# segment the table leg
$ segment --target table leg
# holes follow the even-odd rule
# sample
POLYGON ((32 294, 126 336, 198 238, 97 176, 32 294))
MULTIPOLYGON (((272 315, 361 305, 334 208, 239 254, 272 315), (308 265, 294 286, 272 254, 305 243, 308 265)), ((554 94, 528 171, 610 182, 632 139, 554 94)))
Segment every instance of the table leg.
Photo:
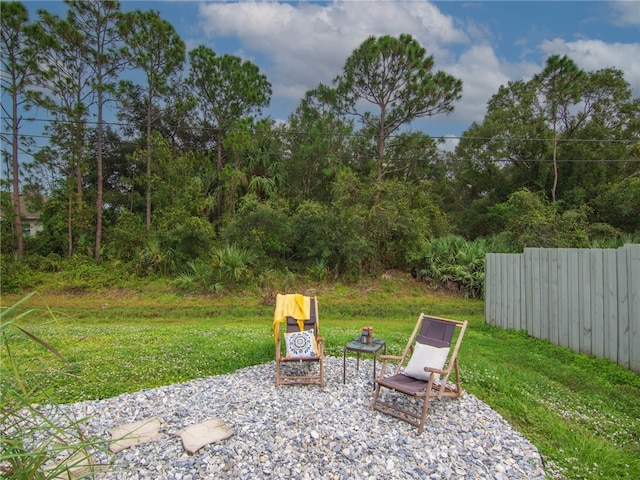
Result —
POLYGON ((347 383, 346 382, 346 346, 343 350, 343 384, 347 383))
POLYGON ((373 380, 372 382, 374 390, 375 388, 375 379, 377 370, 376 369, 376 362, 377 352, 374 352, 373 357, 373 380))

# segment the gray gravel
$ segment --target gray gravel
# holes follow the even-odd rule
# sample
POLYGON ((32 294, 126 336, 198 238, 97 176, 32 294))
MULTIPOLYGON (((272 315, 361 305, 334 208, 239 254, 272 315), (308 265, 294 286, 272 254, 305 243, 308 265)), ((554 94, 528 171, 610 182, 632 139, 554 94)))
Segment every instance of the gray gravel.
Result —
POLYGON ((347 358, 347 384, 342 383, 342 358, 328 357, 326 361, 326 386, 289 386, 275 387, 274 362, 240 370, 233 374, 210 377, 96 401, 89 401, 61 406, 64 411, 77 417, 88 417, 85 434, 108 439, 107 431, 116 426, 156 417, 164 419, 166 436, 160 440, 128 448, 114 455, 97 452, 95 460, 112 463, 109 470, 96 476, 102 479, 160 479, 185 480, 208 479, 459 479, 545 479, 544 469, 537 449, 517 432, 496 412, 467 392, 462 399, 447 399, 431 402, 425 433, 418 435, 416 428, 389 416, 369 410, 372 394, 372 360, 361 359, 358 371, 355 358, 347 358), (236 432, 231 438, 204 447, 191 456, 186 453, 176 432, 187 426, 205 421, 212 417, 219 417, 236 432))

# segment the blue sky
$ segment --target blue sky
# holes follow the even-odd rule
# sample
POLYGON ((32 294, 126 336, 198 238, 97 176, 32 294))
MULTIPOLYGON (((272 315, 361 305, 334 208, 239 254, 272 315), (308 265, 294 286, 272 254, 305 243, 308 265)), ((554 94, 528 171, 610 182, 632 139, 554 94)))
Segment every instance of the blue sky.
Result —
MULTIPOLYGON (((204 44, 219 54, 233 54, 257 64, 273 86, 271 106, 263 113, 284 121, 306 91, 322 83, 329 83, 341 70, 348 55, 370 35, 410 33, 435 57, 435 70, 442 70, 463 80, 463 97, 450 116, 437 116, 411 126, 433 136, 459 136, 474 121, 482 121, 487 102, 500 86, 510 81, 529 78, 541 71, 547 58, 554 54, 567 55, 587 71, 613 66, 623 71, 636 96, 640 96, 640 1, 603 2, 595 1, 458 1, 388 0, 312 2, 245 1, 229 2, 181 1, 122 1, 123 10, 158 10, 163 18, 169 21, 187 44, 187 51, 204 44)), ((60 1, 26 1, 34 20, 36 8, 44 8, 53 13, 64 14, 64 4, 60 1)))

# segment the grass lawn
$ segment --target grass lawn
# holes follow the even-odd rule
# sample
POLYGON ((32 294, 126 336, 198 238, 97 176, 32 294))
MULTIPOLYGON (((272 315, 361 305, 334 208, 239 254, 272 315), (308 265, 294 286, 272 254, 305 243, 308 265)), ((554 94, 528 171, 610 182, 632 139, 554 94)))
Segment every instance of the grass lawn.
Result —
MULTIPOLYGON (((299 287, 304 294, 318 294, 322 336, 326 337, 326 354, 341 357, 343 345, 366 325, 374 326, 374 335, 386 339, 388 353, 400 353, 421 312, 470 321, 459 355, 463 387, 499 412, 541 451, 550 478, 585 479, 640 479, 640 376, 605 360, 592 358, 527 336, 524 332, 502 331, 484 324, 484 302, 438 293, 404 275, 353 285, 330 285, 299 287)), ((4 344, 8 347, 35 402, 70 402, 107 397, 195 378, 232 372, 239 368, 274 360, 272 335, 273 297, 256 291, 210 297, 180 296, 157 284, 144 291, 124 290, 66 294, 38 294, 17 310, 34 309, 22 317, 7 318, 52 346, 66 359, 66 363, 16 328, 3 328, 4 344)), ((16 377, 10 370, 6 349, 2 354, 3 389, 16 377)), ((21 296, 3 295, 2 306, 7 307, 20 300, 21 296)))

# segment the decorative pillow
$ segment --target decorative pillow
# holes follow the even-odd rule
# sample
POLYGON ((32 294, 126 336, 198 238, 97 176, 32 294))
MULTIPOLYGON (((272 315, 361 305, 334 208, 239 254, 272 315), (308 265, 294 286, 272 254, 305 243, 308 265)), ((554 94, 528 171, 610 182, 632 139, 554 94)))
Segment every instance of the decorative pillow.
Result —
POLYGON ((295 358, 302 357, 317 357, 317 344, 313 329, 304 331, 288 333, 285 334, 286 352, 287 357, 295 358))
MULTIPOLYGON (((416 342, 412 356, 407 366, 402 373, 407 376, 421 380, 428 381, 430 376, 431 372, 424 371, 425 366, 438 369, 442 369, 447 359, 450 348, 446 347, 439 348, 419 343, 416 342)), ((435 375, 434 381, 438 381, 440 377, 439 373, 435 375)))

